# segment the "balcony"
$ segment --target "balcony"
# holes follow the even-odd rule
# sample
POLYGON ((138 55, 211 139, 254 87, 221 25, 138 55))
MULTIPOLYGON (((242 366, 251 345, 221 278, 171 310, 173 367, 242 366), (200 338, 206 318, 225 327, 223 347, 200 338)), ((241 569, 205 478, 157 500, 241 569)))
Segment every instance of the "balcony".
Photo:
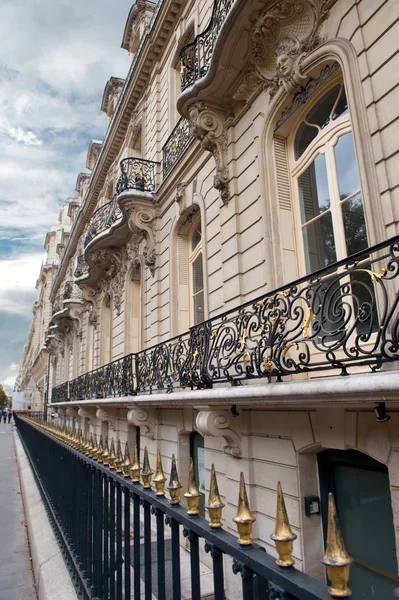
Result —
POLYGON ((56 388, 56 397, 67 401, 149 394, 159 391, 172 392, 179 389, 193 389, 210 388, 217 384, 241 385, 251 380, 281 381, 299 374, 322 373, 348 375, 358 369, 376 371, 381 369, 383 365, 399 359, 399 319, 398 300, 399 266, 399 236, 391 239, 275 290, 253 301, 205 321, 179 336, 85 374, 71 382, 63 394, 56 388))
POLYGON ((126 190, 136 190, 138 191, 154 193, 156 189, 156 168, 159 164, 158 162, 140 159, 132 157, 129 157, 122 160, 120 163, 121 174, 116 185, 116 194, 118 195, 126 190))
POLYGON ((75 279, 81 278, 82 277, 88 274, 89 267, 84 256, 85 255, 81 255, 77 257, 77 265, 75 269, 74 274, 75 279))
POLYGON ((84 240, 84 248, 97 236, 111 227, 121 216, 121 212, 116 200, 116 194, 112 200, 95 211, 90 219, 87 233, 84 240))
POLYGON ((186 150, 194 139, 191 122, 188 119, 180 118, 167 140, 162 150, 163 154, 162 166, 164 179, 170 173, 186 150))
POLYGON ((53 301, 52 315, 56 315, 55 314, 60 312, 63 310, 64 296, 65 295, 61 294, 56 297, 54 303, 53 301))
POLYGON ((235 0, 215 0, 211 18, 208 27, 196 37, 194 41, 184 46, 180 53, 181 67, 181 90, 182 92, 189 87, 194 85, 197 80, 203 78, 208 72, 216 41, 219 35, 220 30, 235 0))

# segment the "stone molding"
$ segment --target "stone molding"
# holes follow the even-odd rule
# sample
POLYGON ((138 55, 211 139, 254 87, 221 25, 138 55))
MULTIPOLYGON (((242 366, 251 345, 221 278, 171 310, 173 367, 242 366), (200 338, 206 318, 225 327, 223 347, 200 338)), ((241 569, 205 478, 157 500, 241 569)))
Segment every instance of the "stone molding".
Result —
POLYGON ((98 419, 103 422, 107 422, 110 427, 114 430, 116 430, 116 428, 117 414, 115 409, 106 408, 97 408, 96 412, 95 414, 98 419))
POLYGON ((144 429, 143 434, 147 437, 153 439, 155 438, 155 432, 156 420, 155 409, 147 408, 141 408, 132 408, 128 410, 127 416, 127 420, 130 425, 136 426, 144 429))
POLYGON ((96 416, 96 412, 95 408, 79 407, 77 413, 79 417, 84 419, 88 419, 89 424, 93 425, 95 424, 94 420, 96 416))
MULTIPOLYGON (((254 27, 251 34, 251 43, 250 62, 253 66, 259 80, 269 92, 272 99, 281 86, 288 95, 307 77, 301 72, 301 63, 304 57, 322 43, 319 33, 322 24, 328 16, 328 9, 331 0, 283 0, 273 7, 257 14, 254 27)), ((256 79, 247 73, 246 78, 235 94, 242 95, 247 87, 249 91, 256 88, 256 79)))
POLYGON ((193 124, 193 132, 195 137, 200 141, 201 147, 210 152, 214 157, 216 168, 213 185, 219 192, 223 205, 227 205, 230 199, 229 173, 228 164, 228 136, 227 132, 228 124, 228 120, 222 111, 211 108, 202 101, 191 106, 189 110, 189 117, 193 124))
POLYGON ((140 204, 137 200, 123 201, 123 207, 126 211, 128 215, 128 226, 133 235, 131 247, 138 254, 139 245, 144 238, 147 243, 143 251, 144 262, 149 268, 153 277, 155 273, 156 248, 155 221, 158 215, 155 208, 140 204))
POLYGON ((237 458, 241 457, 241 442, 240 437, 231 427, 232 418, 228 410, 220 409, 215 409, 213 410, 200 410, 196 418, 196 429, 204 436, 206 435, 214 437, 223 437, 226 443, 224 447, 224 453, 237 458))

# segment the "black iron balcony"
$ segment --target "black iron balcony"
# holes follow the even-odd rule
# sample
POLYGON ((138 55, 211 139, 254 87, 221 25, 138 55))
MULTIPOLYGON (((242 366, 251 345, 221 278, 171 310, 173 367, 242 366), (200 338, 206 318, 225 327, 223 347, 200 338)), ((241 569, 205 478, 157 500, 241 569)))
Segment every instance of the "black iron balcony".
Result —
POLYGON ((52 393, 51 398, 52 403, 57 403, 64 402, 68 395, 69 384, 70 383, 66 382, 52 389, 52 393))
POLYGON ((117 195, 116 194, 112 200, 95 211, 90 219, 86 236, 84 240, 84 247, 86 247, 96 236, 110 228, 121 216, 122 214, 116 200, 117 195))
POLYGON ((133 362, 134 355, 130 354, 122 358, 92 371, 77 378, 70 382, 69 389, 69 396, 64 394, 64 401, 75 399, 82 400, 93 398, 98 398, 117 397, 133 395, 135 390, 134 385, 133 362))
POLYGON ((184 118, 180 118, 167 140, 162 150, 163 154, 163 177, 165 178, 173 168, 193 140, 194 139, 190 120, 184 118))
POLYGON ((116 193, 119 194, 124 191, 129 189, 134 190, 153 193, 156 188, 156 167, 159 163, 158 162, 141 159, 133 157, 129 157, 122 160, 120 163, 121 174, 116 185, 116 193))
POLYGON ((72 281, 67 281, 65 284, 63 296, 64 300, 74 300, 72 299, 80 300, 82 297, 82 293, 79 287, 72 281))
POLYGON ((180 53, 181 69, 181 92, 191 86, 199 79, 205 76, 208 72, 215 44, 222 26, 235 0, 215 0, 211 19, 207 28, 196 37, 194 41, 183 47, 180 53))
MULTIPOLYGON (((129 369, 129 381, 126 385, 124 373, 112 363, 102 368, 101 396, 96 395, 98 371, 83 375, 76 382, 85 378, 94 381, 81 383, 89 391, 83 395, 84 399, 109 396, 125 395, 125 389, 133 390, 133 395, 163 390, 170 392, 178 388, 198 388, 211 387, 216 383, 238 384, 244 380, 256 379, 281 380, 284 376, 337 369, 344 375, 349 374, 351 367, 368 367, 373 371, 380 369, 382 365, 399 359, 399 319, 398 300, 399 268, 399 240, 398 236, 271 292, 261 297, 193 327, 186 333, 126 358, 134 371, 134 383, 129 369)), ((69 400, 81 399, 82 394, 70 394, 69 400)))
POLYGON ((88 266, 84 256, 85 255, 81 255, 77 257, 77 265, 74 272, 74 276, 75 278, 79 278, 87 274, 88 272, 88 266))

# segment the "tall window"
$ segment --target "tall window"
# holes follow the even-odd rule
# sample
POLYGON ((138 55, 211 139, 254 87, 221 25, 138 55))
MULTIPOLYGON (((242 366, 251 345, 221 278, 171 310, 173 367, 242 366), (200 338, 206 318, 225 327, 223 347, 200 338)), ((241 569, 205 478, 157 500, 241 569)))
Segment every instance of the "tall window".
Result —
POLYGON ((141 334, 142 326, 141 312, 142 298, 141 270, 138 264, 131 272, 127 282, 126 291, 125 332, 126 353, 137 352, 141 350, 142 338, 141 334))
POLYGON ((194 223, 190 233, 188 241, 189 245, 190 288, 191 306, 191 321, 194 326, 204 320, 204 288, 203 265, 202 243, 201 220, 199 216, 194 223))
POLYGON ((310 106, 306 105, 299 123, 292 135, 290 147, 291 174, 293 181, 293 191, 297 201, 297 224, 299 231, 299 243, 302 249, 303 268, 308 274, 368 247, 367 233, 359 178, 347 101, 343 83, 336 83, 310 106))
POLYGON ((101 329, 101 364, 104 365, 108 363, 112 360, 112 305, 110 296, 106 295, 103 302, 101 316, 101 321, 100 325, 101 329))

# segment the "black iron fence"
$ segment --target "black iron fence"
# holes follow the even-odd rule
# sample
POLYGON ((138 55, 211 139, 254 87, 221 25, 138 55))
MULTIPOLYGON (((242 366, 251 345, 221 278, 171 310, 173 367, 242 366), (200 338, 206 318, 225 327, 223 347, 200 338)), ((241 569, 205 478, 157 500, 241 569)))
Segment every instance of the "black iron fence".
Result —
POLYGON ((191 86, 199 79, 205 76, 209 69, 210 64, 215 44, 222 26, 235 0, 215 0, 211 19, 207 28, 196 37, 194 41, 183 47, 180 54, 181 68, 181 92, 191 86))
MULTIPOLYGON (((200 543, 204 543, 206 552, 210 553, 213 575, 213 591, 209 594, 217 600, 228 599, 225 589, 228 561, 223 557, 231 557, 233 574, 239 574, 243 600, 326 600, 330 597, 326 585, 293 568, 294 560, 292 556, 294 535, 290 526, 280 484, 277 493, 276 528, 271 537, 276 542, 277 561, 253 543, 251 536, 254 517, 249 507, 243 474, 240 479, 237 514, 233 520, 238 528, 239 539, 223 529, 222 511, 224 506, 219 495, 215 471, 212 467, 207 508, 210 522, 199 516, 198 504, 200 495, 191 461, 188 488, 184 495, 188 508, 181 506, 179 477, 173 455, 167 489, 171 500, 165 498, 165 478, 159 453, 154 479, 146 448, 142 467, 135 452, 131 462, 127 443, 123 457, 120 442, 115 448, 113 439, 109 448, 107 440, 98 442, 94 436, 16 415, 16 424, 58 535, 59 540, 77 588, 84 598, 115 600, 139 599, 152 600, 153 594, 160 600, 181 600, 181 555, 181 533, 189 540, 189 568, 185 566, 185 576, 190 582, 192 600, 201 599, 200 543), (171 562, 171 569, 165 570, 166 556, 171 562), (153 479, 156 491, 150 486, 153 479)), ((327 566, 334 594, 338 590, 340 597, 349 597, 348 580, 350 559, 346 552, 337 522, 334 503, 331 498, 329 517, 329 544, 322 562, 327 566)))
POLYGON ((198 388, 211 387, 215 383, 225 382, 236 385, 244 380, 265 378, 270 381, 299 373, 337 369, 343 376, 349 374, 351 367, 368 367, 373 371, 380 369, 382 365, 399 359, 399 322, 398 299, 399 271, 399 237, 395 237, 256 299, 195 326, 182 335, 101 368, 101 396, 92 395, 97 389, 98 370, 80 376, 70 384, 70 389, 89 390, 82 395, 63 394, 55 387, 57 401, 62 401, 163 391, 171 392, 175 388, 198 388), (129 370, 119 367, 125 359, 129 364, 129 370))

